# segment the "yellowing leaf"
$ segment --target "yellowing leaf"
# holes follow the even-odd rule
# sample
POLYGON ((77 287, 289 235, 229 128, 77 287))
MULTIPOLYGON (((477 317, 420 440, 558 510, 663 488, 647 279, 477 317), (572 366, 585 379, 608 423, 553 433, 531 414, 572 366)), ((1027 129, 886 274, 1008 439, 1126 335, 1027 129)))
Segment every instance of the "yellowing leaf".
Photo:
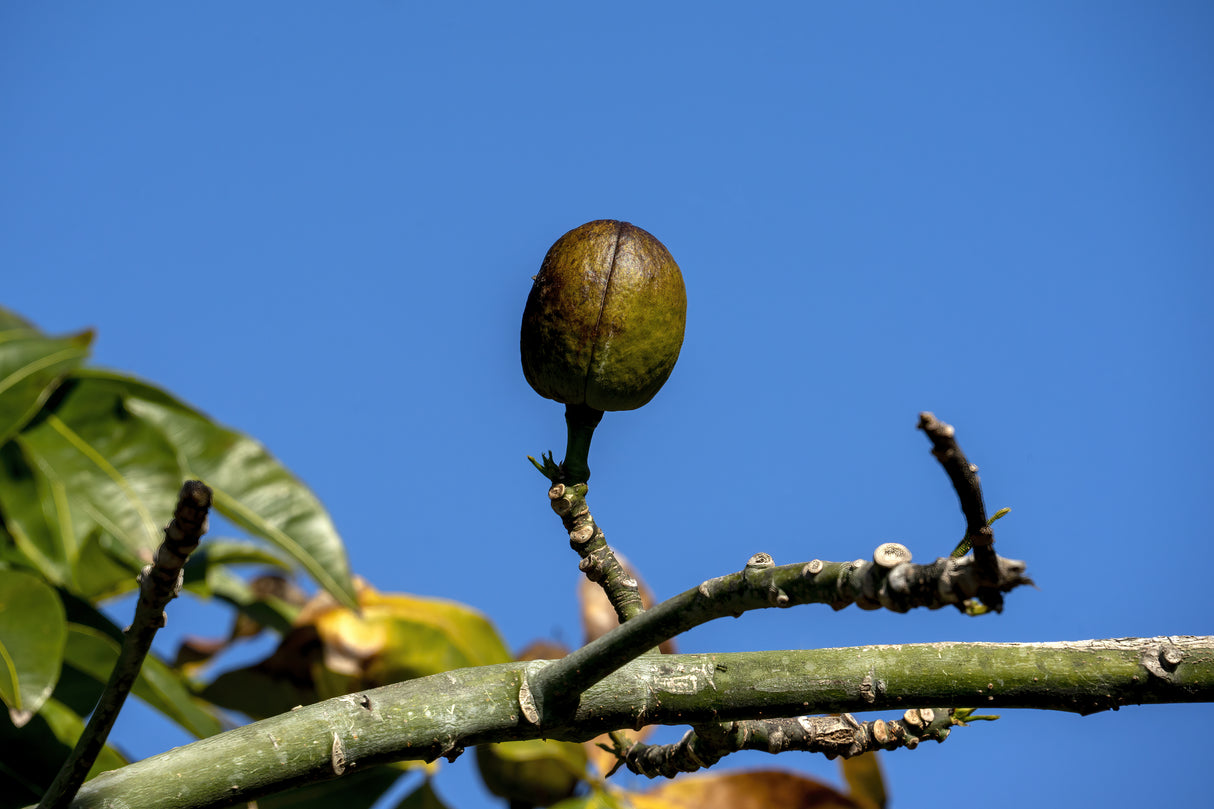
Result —
POLYGON ((887 802, 887 794, 879 755, 876 751, 840 760, 843 775, 849 787, 851 797, 857 801, 874 809, 884 809, 887 802))
MULTIPOLYGON (((484 615, 462 604, 441 599, 401 594, 380 593, 364 583, 358 586, 359 614, 335 605, 317 612, 313 621, 323 651, 322 660, 316 662, 313 672, 321 698, 465 667, 509 662, 511 657, 495 629, 484 615)), ((297 624, 305 622, 309 613, 306 608, 297 624)))
POLYGON ((205 698, 219 705, 241 711, 257 719, 291 707, 364 689, 459 668, 508 662, 511 658, 497 632, 485 616, 465 605, 440 599, 380 592, 356 579, 358 613, 341 606, 327 593, 320 594, 302 608, 291 629, 271 656, 256 665, 221 675, 202 692, 205 698))
POLYGON ((585 777, 587 760, 584 748, 579 744, 539 739, 477 746, 476 758, 481 777, 489 791, 510 801, 528 805, 547 806, 569 797, 585 777))

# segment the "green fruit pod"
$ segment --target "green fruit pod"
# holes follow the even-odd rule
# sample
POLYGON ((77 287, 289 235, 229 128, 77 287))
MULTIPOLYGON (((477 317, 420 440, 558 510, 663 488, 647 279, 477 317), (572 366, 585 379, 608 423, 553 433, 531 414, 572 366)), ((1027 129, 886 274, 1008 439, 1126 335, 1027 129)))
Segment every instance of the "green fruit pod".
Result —
POLYGON ((601 412, 636 409, 650 401, 669 377, 682 346, 686 316, 686 292, 680 269, 665 246, 647 231, 625 222, 596 219, 564 234, 549 250, 531 289, 523 316, 520 341, 523 370, 527 381, 541 396, 569 405, 584 406, 601 412))

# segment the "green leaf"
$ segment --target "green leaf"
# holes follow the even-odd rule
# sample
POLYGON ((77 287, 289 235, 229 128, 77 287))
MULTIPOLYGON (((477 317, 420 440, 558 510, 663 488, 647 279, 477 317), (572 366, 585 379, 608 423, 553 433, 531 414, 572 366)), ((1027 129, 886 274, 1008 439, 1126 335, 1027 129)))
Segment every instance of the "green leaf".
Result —
MULTIPOLYGON (((74 573, 81 568, 88 541, 95 541, 104 554, 124 562, 88 588, 77 588, 87 595, 107 595, 133 588, 129 570, 149 561, 162 538, 162 527, 171 516, 184 475, 175 450, 156 426, 128 411, 121 387, 87 377, 84 371, 61 385, 38 419, 14 439, 31 467, 46 481, 38 487, 48 492, 56 513, 49 515, 74 573)), ((98 560, 96 551, 86 560, 91 564, 98 560)))
POLYGON ((19 439, 0 446, 0 508, 14 546, 5 555, 18 566, 35 568, 49 583, 88 598, 98 599, 132 589, 143 561, 113 538, 106 535, 98 524, 75 511, 64 485, 28 463, 19 439))
MULTIPOLYGON (((968 533, 959 543, 950 555, 950 558, 960 558, 966 555, 972 549, 972 541, 968 533)), ((1007 507, 1003 507, 996 512, 988 519, 988 526, 993 525, 993 523, 1009 514, 1011 509, 1007 507)))
MULTIPOLYGON (((70 673, 80 682, 74 683, 88 705, 81 711, 87 713, 98 698, 123 639, 123 631, 102 612, 88 602, 69 593, 61 593, 67 616, 69 631, 64 673, 55 694, 56 699, 75 705, 61 690, 70 673)), ((192 695, 192 688, 182 673, 167 665, 154 653, 146 657, 133 693, 148 705, 161 711, 188 731, 200 737, 217 733, 221 728, 211 706, 192 695)))
POLYGON ((19 728, 25 725, 49 698, 58 679, 63 658, 66 634, 65 611, 56 592, 36 575, 13 569, 2 569, 0 573, 0 698, 8 707, 12 724, 19 728))
POLYGON ((977 709, 973 708, 960 708, 954 709, 952 719, 954 724, 960 726, 966 726, 969 722, 978 721, 995 721, 999 719, 1001 715, 980 715, 976 714, 977 709))
POLYGON ((15 328, 0 331, 0 444, 4 443, 21 429, 39 410, 63 377, 80 365, 87 355, 93 336, 92 331, 85 331, 65 338, 51 338, 29 329, 15 328))
POLYGON ((535 739, 476 746, 476 760, 483 781, 490 792, 501 797, 528 805, 548 806, 571 796, 576 789, 587 777, 587 756, 584 745, 553 740, 535 739))
POLYGON ((627 792, 622 796, 617 796, 606 789, 593 784, 591 784, 591 794, 567 799, 553 805, 550 809, 633 809, 632 804, 627 799, 627 792))
MULTIPOLYGON (((37 802, 50 784, 83 730, 85 723, 81 716, 52 696, 27 725, 19 730, 0 718, 0 750, 5 751, 0 758, 0 806, 18 807, 37 802)), ((107 745, 103 749, 89 773, 90 778, 102 772, 124 766, 129 762, 113 748, 107 745)))
POLYGON ((446 805, 433 790, 430 780, 427 778, 419 787, 396 804, 395 809, 448 809, 446 805))
POLYGON ((260 544, 248 541, 226 538, 208 538, 207 542, 191 555, 186 565, 187 570, 194 564, 199 572, 232 565, 253 565, 276 568, 288 572, 292 566, 277 553, 260 544))
POLYGON ((369 809, 404 774, 405 768, 394 765, 373 767, 361 772, 347 773, 339 779, 318 782, 284 792, 257 799, 258 809, 328 809, 339 805, 343 809, 369 809))
POLYGON ((208 701, 225 709, 242 713, 256 721, 290 711, 293 707, 314 703, 319 699, 315 691, 309 686, 295 683, 296 677, 269 671, 267 666, 261 665, 228 671, 203 688, 201 696, 208 701))
POLYGON ((188 562, 184 588, 201 596, 218 598, 230 604, 261 625, 283 634, 289 631, 301 607, 276 597, 259 594, 249 583, 221 564, 207 565, 205 571, 194 570, 191 574, 188 562))
POLYGON ((26 565, 35 568, 49 581, 58 586, 68 586, 72 576, 72 563, 79 555, 78 541, 71 527, 70 510, 62 487, 53 487, 48 479, 31 466, 17 442, 11 441, 0 446, 0 508, 9 534, 26 565))
POLYGON ((167 393, 130 377, 88 370, 79 377, 123 391, 126 409, 160 429, 176 449, 188 475, 202 479, 214 490, 214 508, 237 525, 272 542, 290 555, 327 591, 348 607, 355 605, 355 595, 344 547, 329 515, 315 495, 258 442, 241 433, 219 425, 167 393))
POLYGON ((0 306, 0 331, 19 330, 28 330, 37 331, 35 325, 30 321, 10 310, 0 306))
POLYGON ((215 595, 214 584, 221 582, 219 586, 225 586, 231 577, 239 579, 228 567, 235 565, 255 565, 291 572, 291 565, 274 552, 263 545, 241 540, 208 538, 188 559, 183 571, 183 586, 200 596, 207 597, 215 595))
POLYGON ((988 525, 993 525, 993 523, 1010 513, 1010 507, 1004 507, 995 512, 988 520, 988 525))
MULTIPOLYGON (((153 655, 148 655, 132 690, 134 695, 200 739, 218 733, 223 729, 218 719, 199 701, 194 697, 180 675, 153 655)), ((81 624, 69 623, 65 662, 96 680, 103 685, 107 680, 120 651, 120 641, 107 632, 81 624)))

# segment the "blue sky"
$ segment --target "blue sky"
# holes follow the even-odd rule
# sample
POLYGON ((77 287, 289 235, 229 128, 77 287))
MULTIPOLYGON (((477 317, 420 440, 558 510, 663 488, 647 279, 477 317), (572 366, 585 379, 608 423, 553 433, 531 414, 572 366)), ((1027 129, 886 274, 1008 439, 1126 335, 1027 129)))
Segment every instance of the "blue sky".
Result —
MULTIPOLYGON (((767 550, 778 562, 865 557, 883 540, 905 542, 921 561, 948 553, 963 529, 955 497, 914 424, 924 409, 955 425, 965 451, 981 468, 989 507, 1013 507, 995 535, 1002 554, 1026 560, 1039 587, 1010 595, 1005 614, 972 621, 950 612, 898 615, 806 608, 701 627, 681 640, 686 652, 949 640, 1025 641, 1212 632, 1206 570, 1214 447, 1211 365, 1214 246, 1214 7, 1201 2, 838 4, 816 3, 364 3, 154 4, 5 3, 0 21, 0 301, 54 332, 97 327, 96 362, 155 380, 223 422, 259 437, 322 497, 347 541, 353 566, 380 588, 456 598, 489 612, 513 648, 541 635, 577 642, 576 561, 526 455, 563 447, 562 407, 531 392, 518 365, 518 326, 531 278, 554 239, 591 218, 624 218, 656 234, 682 265, 690 302, 683 356, 664 390, 642 410, 606 415, 593 446, 591 506, 613 544, 635 562, 659 595, 673 595, 767 550)), ((897 806, 933 806, 947 783, 993 807, 1204 800, 1208 759, 1199 730, 1214 721, 1212 706, 1157 706, 1089 717, 1008 711, 1000 722, 961 731, 945 744, 884 757, 897 806)), ((138 711, 120 724, 118 740, 140 758, 185 740, 138 711)), ((223 611, 183 600, 173 606, 162 650, 186 633, 215 634, 223 611)), ((490 806, 463 759, 437 785, 454 807, 490 806)), ((792 767, 834 779, 837 765, 808 756, 755 757, 739 764, 792 767)))

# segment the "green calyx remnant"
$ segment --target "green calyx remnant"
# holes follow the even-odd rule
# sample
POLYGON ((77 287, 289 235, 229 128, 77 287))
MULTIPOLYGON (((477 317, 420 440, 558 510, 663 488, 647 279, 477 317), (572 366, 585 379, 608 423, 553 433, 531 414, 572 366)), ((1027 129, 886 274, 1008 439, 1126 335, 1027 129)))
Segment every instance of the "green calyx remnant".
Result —
POLYGON ((529 384, 544 397, 566 404, 568 443, 565 460, 558 466, 549 455, 532 463, 554 483, 583 483, 589 479, 588 452, 593 431, 605 411, 637 409, 650 401, 669 377, 681 350, 686 320, 686 293, 680 269, 663 244, 643 229, 615 220, 595 220, 566 233, 549 249, 527 299, 520 335, 520 350, 524 374, 529 384))
POLYGON ((602 418, 603 412, 584 405, 566 404, 567 442, 565 458, 560 464, 555 464, 551 452, 541 455, 542 462, 537 462, 534 457, 528 456, 532 464, 554 484, 558 483, 575 484, 587 482, 589 478, 588 455, 594 431, 602 418))

